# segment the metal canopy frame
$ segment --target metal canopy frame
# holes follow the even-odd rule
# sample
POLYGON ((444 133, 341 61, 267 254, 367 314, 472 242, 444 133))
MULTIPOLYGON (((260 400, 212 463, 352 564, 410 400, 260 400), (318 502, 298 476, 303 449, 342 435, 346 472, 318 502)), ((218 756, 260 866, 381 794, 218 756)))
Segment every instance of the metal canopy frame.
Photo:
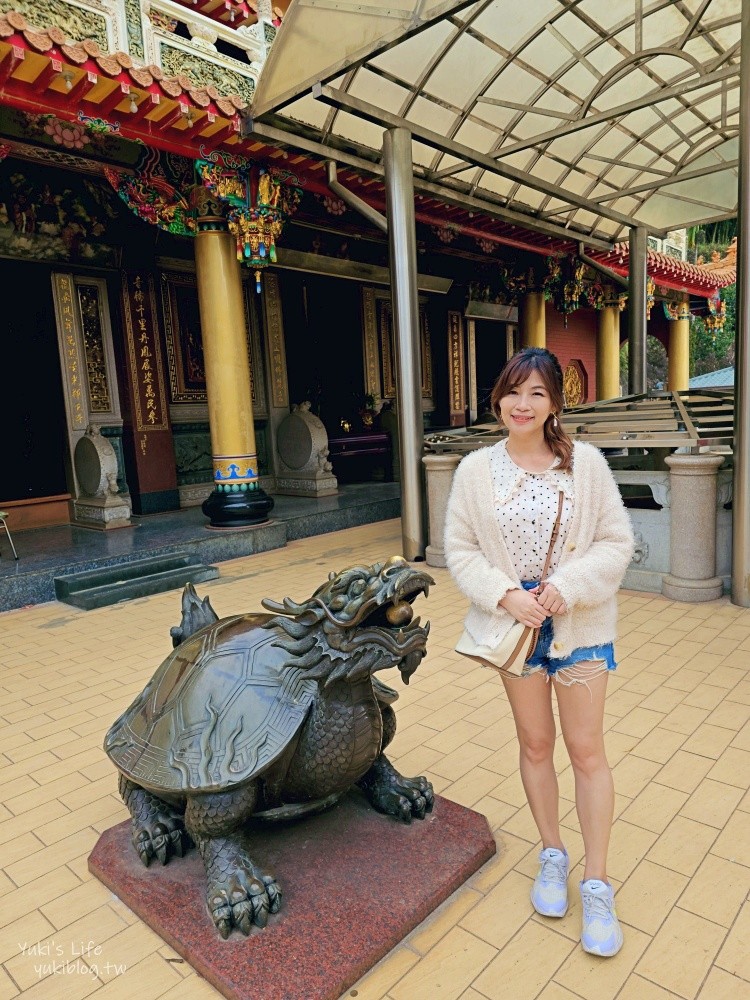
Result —
MULTIPOLYGON (((285 63, 286 74, 260 78, 255 118, 279 111, 291 129, 303 124, 326 147, 337 137, 369 147, 379 165, 383 128, 408 127, 415 138, 415 179, 442 186, 462 180, 470 196, 494 201, 525 216, 525 225, 556 219, 577 238, 619 241, 634 224, 660 236, 683 225, 725 218, 736 213, 739 107, 740 0, 636 0, 630 5, 597 0, 485 0, 469 4, 418 2, 400 38, 393 37, 394 8, 382 9, 381 35, 364 46, 347 40, 353 8, 360 9, 368 27, 379 9, 372 6, 294 0, 268 60, 285 63), (306 53, 319 37, 328 57, 325 67, 316 63, 316 93, 332 107, 328 113, 315 105, 306 53), (292 40, 304 28, 304 44, 292 40)), ((413 0, 404 0, 394 10, 406 19, 413 0)))

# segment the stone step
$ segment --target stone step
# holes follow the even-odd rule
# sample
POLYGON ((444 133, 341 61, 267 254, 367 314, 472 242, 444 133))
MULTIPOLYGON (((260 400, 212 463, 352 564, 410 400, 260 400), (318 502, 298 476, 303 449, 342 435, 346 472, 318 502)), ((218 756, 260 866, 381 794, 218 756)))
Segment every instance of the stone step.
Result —
POLYGON ((202 564, 197 556, 189 554, 172 554, 127 562, 54 578, 55 595, 59 601, 87 610, 101 607, 182 587, 188 582, 197 583, 220 577, 217 567, 202 564))

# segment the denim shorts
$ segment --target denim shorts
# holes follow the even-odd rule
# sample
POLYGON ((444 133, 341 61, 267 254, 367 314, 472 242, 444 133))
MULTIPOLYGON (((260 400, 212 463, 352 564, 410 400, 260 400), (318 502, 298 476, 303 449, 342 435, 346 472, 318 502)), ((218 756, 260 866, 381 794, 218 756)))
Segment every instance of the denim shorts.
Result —
MULTIPOLYGON (((546 618, 540 629, 539 638, 534 652, 525 665, 522 676, 528 676, 533 673, 544 671, 548 679, 553 678, 563 683, 585 682, 601 672, 616 670, 617 663, 614 658, 614 651, 612 642, 599 645, 575 648, 569 656, 556 658, 549 655, 553 638, 553 616, 546 618), (600 664, 599 669, 595 668, 575 670, 576 666, 589 661, 595 661, 600 664), (555 676, 561 671, 566 671, 565 675, 555 676)), ((525 590, 530 590, 539 585, 533 581, 522 581, 522 585, 525 590)))

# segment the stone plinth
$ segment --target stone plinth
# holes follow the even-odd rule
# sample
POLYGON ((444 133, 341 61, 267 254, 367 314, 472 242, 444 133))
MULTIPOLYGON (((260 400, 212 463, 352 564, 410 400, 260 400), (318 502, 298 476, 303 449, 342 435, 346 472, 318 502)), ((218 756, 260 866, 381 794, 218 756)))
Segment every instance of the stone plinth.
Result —
POLYGON ((118 466, 116 454, 110 442, 102 436, 98 427, 90 424, 85 435, 79 439, 74 452, 74 468, 80 491, 72 506, 73 519, 75 523, 103 530, 130 526, 131 505, 129 496, 120 494, 117 485, 118 466))
POLYGON ((717 473, 724 460, 722 456, 705 454, 675 454, 664 459, 670 468, 671 496, 670 558, 670 572, 663 577, 662 594, 669 599, 695 603, 717 599, 723 592, 723 580, 716 575, 716 519, 717 473))
POLYGON ((276 482, 276 492, 282 494, 316 497, 335 494, 338 490, 338 482, 332 471, 332 467, 328 459, 328 435, 321 420, 310 412, 310 403, 306 401, 292 407, 292 411, 279 425, 276 437, 279 466, 276 482))
POLYGON ((448 499, 455 470, 463 455, 454 453, 426 454, 422 459, 426 469, 426 478, 428 498, 429 532, 429 543, 426 548, 425 556, 428 566, 446 567, 444 548, 444 528, 448 499))
POLYGON ((104 832, 89 858, 89 869, 222 994, 234 1000, 335 1000, 494 854, 496 847, 485 817, 438 796, 433 814, 408 826, 376 813, 355 791, 327 813, 281 827, 265 826, 257 830, 255 860, 277 875, 284 894, 282 908, 263 930, 254 929, 248 939, 236 931, 224 942, 211 922, 205 902, 205 874, 194 848, 184 858, 144 869, 131 846, 129 820, 104 832))

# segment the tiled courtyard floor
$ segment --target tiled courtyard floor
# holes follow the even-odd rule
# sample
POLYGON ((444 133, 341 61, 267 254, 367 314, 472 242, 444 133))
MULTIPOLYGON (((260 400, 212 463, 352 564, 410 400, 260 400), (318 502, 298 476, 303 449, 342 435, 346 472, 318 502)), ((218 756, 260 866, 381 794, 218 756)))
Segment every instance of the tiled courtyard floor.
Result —
MULTIPOLYGON (((723 600, 695 607, 637 593, 622 592, 618 672, 611 677, 606 722, 608 750, 618 794, 609 866, 626 935, 624 950, 610 961, 585 956, 578 945, 580 914, 575 891, 569 915, 557 923, 532 914, 528 896, 539 846, 518 776, 513 726, 500 680, 454 654, 464 603, 444 570, 433 570, 437 585, 419 611, 433 622, 428 655, 397 705, 399 729, 390 754, 404 774, 427 773, 440 793, 487 815, 498 840, 498 854, 346 995, 363 1000, 575 1000, 664 1000, 668 997, 738 1000, 750 996, 750 613, 723 600)), ((168 628, 179 620, 179 594, 174 592, 87 613, 56 603, 0 614, 0 1000, 69 1000, 94 995, 99 1000, 199 1000, 219 996, 88 872, 86 859, 100 832, 128 816, 117 794, 115 772, 101 749, 103 734, 171 648, 168 628), (69 974, 49 971, 56 958, 72 962, 69 974)), ((305 598, 332 568, 383 558, 400 550, 400 522, 389 521, 291 543, 287 548, 222 564, 222 579, 203 585, 219 615, 257 609, 263 596, 305 598)), ((564 834, 573 864, 571 889, 580 877, 582 845, 574 807, 571 769, 560 744, 559 767, 564 834)))

